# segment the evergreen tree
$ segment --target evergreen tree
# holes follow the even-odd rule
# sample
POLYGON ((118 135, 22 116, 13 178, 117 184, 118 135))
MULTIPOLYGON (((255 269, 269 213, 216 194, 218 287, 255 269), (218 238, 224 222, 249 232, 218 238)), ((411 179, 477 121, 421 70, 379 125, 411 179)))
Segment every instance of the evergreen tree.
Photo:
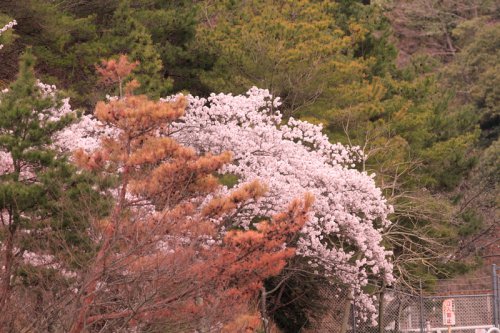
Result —
POLYGON ((81 265, 93 250, 86 231, 89 221, 89 212, 96 213, 107 204, 92 188, 93 182, 83 173, 77 174, 62 155, 58 155, 51 147, 53 135, 70 123, 74 115, 58 113, 61 102, 57 96, 46 91, 36 80, 34 74, 35 59, 29 49, 20 59, 20 69, 17 80, 10 85, 9 90, 0 94, 0 220, 1 265, 0 272, 0 309, 1 313, 0 326, 15 331, 20 330, 13 319, 22 315, 30 306, 39 307, 49 304, 58 296, 59 292, 67 290, 67 281, 62 275, 77 265, 81 265), (11 301, 12 296, 22 294, 24 301, 11 301), (79 249, 82 253, 68 253, 67 248, 79 249), (91 212, 87 207, 95 204, 91 212))
POLYGON ((17 61, 19 56, 27 46, 32 47, 32 51, 38 60, 36 65, 38 73, 43 82, 53 84, 66 89, 72 97, 72 104, 79 107, 84 106, 92 106, 98 98, 93 92, 96 80, 94 69, 94 64, 98 62, 103 48, 98 39, 98 33, 95 15, 84 15, 77 17, 64 11, 57 5, 51 2, 31 0, 33 1, 0 1, 0 12, 17 19, 16 33, 18 37, 12 45, 2 53, 2 68, 0 68, 0 78, 8 82, 13 80, 18 70, 17 61))
POLYGON ((498 62, 500 51, 500 23, 493 21, 492 23, 486 16, 461 23, 453 32, 456 41, 461 50, 450 64, 441 73, 445 86, 453 89, 456 93, 455 104, 463 109, 464 104, 468 106, 468 112, 473 118, 469 117, 470 127, 479 124, 481 131, 481 146, 487 146, 498 138, 500 131, 500 66, 498 62))
POLYGON ((203 7, 200 3, 187 0, 168 1, 156 0, 137 0, 133 2, 135 10, 133 16, 145 26, 150 33, 153 42, 161 58, 166 75, 173 80, 173 91, 187 90, 194 95, 208 95, 211 90, 202 82, 201 77, 204 72, 211 70, 216 59, 215 53, 196 42, 196 34, 199 22, 203 16, 203 7))
MULTIPOLYGON (((296 250, 282 246, 294 237, 309 218, 308 212, 314 200, 312 195, 306 194, 303 200, 294 200, 287 210, 255 226, 254 230, 231 230, 237 213, 248 203, 264 195, 266 188, 257 181, 245 184, 227 194, 217 193, 219 184, 214 174, 232 158, 229 153, 198 155, 193 148, 183 146, 168 134, 174 121, 184 115, 185 101, 182 97, 170 102, 152 101, 144 95, 132 95, 137 82, 133 80, 127 84, 124 95, 117 99, 97 103, 95 115, 100 122, 113 129, 114 136, 101 140, 101 147, 89 154, 80 149, 75 154, 76 163, 98 174, 117 176, 119 181, 111 214, 97 224, 99 249, 93 261, 82 274, 80 292, 75 298, 71 326, 64 330, 73 333, 88 331, 103 331, 114 332, 124 327, 134 330, 166 331, 203 331, 231 323, 243 311, 248 311, 247 305, 259 290, 263 279, 278 274, 288 258, 294 256, 296 250)), ((113 82, 118 77, 128 76, 134 67, 124 59, 104 61, 100 73, 113 82)))
POLYGON ((153 43, 150 34, 147 30, 138 20, 133 17, 129 1, 126 0, 121 2, 113 15, 109 31, 103 37, 103 42, 108 48, 108 55, 128 54, 131 60, 140 62, 134 72, 141 86, 139 91, 147 94, 152 97, 157 98, 161 96, 165 96, 172 90, 172 84, 171 80, 164 78, 165 74, 160 56, 153 43))
POLYGON ((197 42, 215 55, 217 59, 213 68, 202 75, 203 82, 214 91, 242 93, 253 85, 270 90, 272 94, 282 99, 285 113, 288 117, 310 106, 325 95, 338 84, 356 81, 361 73, 360 65, 351 61, 351 46, 355 37, 349 36, 340 28, 331 13, 337 9, 337 4, 327 1, 257 1, 245 2, 224 1, 210 6, 206 3, 204 20, 198 27, 197 42))

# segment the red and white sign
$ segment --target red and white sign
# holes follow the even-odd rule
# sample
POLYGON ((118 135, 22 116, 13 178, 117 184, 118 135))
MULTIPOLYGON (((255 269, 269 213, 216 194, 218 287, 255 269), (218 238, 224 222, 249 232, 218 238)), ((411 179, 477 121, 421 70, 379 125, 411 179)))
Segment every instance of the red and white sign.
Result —
POLYGON ((443 325, 448 326, 456 325, 455 324, 455 304, 453 299, 447 299, 443 301, 442 311, 443 317, 443 325))

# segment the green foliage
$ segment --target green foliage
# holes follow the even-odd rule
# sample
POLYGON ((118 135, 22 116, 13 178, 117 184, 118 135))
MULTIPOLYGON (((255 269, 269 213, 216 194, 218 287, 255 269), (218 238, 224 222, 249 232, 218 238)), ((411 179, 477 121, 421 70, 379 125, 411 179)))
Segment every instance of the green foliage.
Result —
POLYGON ((34 74, 34 58, 29 49, 22 57, 20 63, 20 69, 17 80, 9 87, 9 91, 2 95, 2 101, 0 105, 0 127, 2 131, 0 135, 0 148, 4 151, 10 152, 14 161, 15 174, 13 179, 18 180, 20 171, 23 164, 15 161, 24 160, 36 167, 50 166, 54 161, 53 153, 45 147, 50 143, 51 135, 69 123, 71 116, 62 117, 60 121, 46 121, 50 116, 50 108, 58 106, 51 96, 43 96, 41 91, 36 85, 34 74))
POLYGON ((475 159, 467 156, 477 137, 477 133, 470 133, 470 134, 452 138, 448 140, 435 143, 433 146, 425 150, 423 154, 424 161, 424 168, 427 172, 427 176, 430 184, 445 189, 453 189, 467 172, 471 170, 472 166, 474 165, 475 159))
POLYGON ((35 61, 30 49, 20 59, 20 70, 16 81, 10 85, 8 92, 2 93, 0 101, 0 150, 9 154, 12 158, 12 168, 0 176, 0 210, 7 212, 9 227, 1 229, 0 238, 3 242, 8 237, 15 241, 15 246, 21 251, 38 251, 55 255, 68 265, 81 265, 83 260, 88 258, 94 247, 88 236, 87 232, 92 216, 106 213, 109 209, 109 202, 103 198, 95 188, 98 184, 97 180, 84 173, 76 174, 76 168, 67 162, 65 157, 58 155, 50 147, 52 135, 66 126, 74 119, 74 115, 63 116, 58 120, 52 120, 52 111, 59 106, 58 96, 44 95, 36 83, 34 72, 35 61), (80 252, 76 256, 66 251, 67 247, 79 248, 80 252))
POLYGON ((134 2, 134 17, 144 25, 150 33, 155 47, 161 58, 165 75, 173 80, 173 91, 186 90, 195 95, 206 95, 211 91, 202 82, 200 77, 202 73, 211 69, 215 60, 215 55, 195 41, 196 31, 200 14, 200 5, 188 0, 167 1, 155 0, 138 0, 134 2))
MULTIPOLYGON (((500 86, 498 5, 490 0, 454 0, 435 1, 427 0, 393 1, 389 13, 381 5, 389 1, 354 1, 299 0, 203 1, 123 0, 57 1, 26 0, 0 2, 0 24, 15 18, 19 24, 0 39, 7 46, 1 51, 0 88, 12 79, 18 69, 16 62, 20 52, 29 44, 38 60, 36 69, 45 83, 53 83, 68 90, 73 106, 83 106, 89 112, 105 92, 98 84, 94 66, 102 59, 125 54, 140 63, 134 72, 141 83, 140 91, 156 98, 181 90, 203 95, 213 92, 243 93, 252 85, 268 89, 282 100, 285 114, 315 123, 324 123, 330 140, 361 146, 368 158, 359 168, 377 174, 376 180, 395 208, 393 219, 397 233, 386 235, 385 243, 395 252, 396 261, 414 282, 421 278, 429 287, 437 277, 466 272, 468 267, 443 258, 445 252, 457 245, 459 237, 473 237, 488 221, 473 207, 460 207, 467 195, 456 195, 466 178, 485 196, 480 199, 488 206, 498 205, 500 86), (393 37, 399 37, 399 55, 393 37)), ((24 56, 18 77, 0 103, 0 149, 12 153, 17 169, 0 177, 0 208, 11 209, 19 228, 32 229, 38 238, 22 238, 22 249, 42 246, 47 252, 64 253, 64 249, 44 231, 49 226, 62 242, 80 247, 82 258, 64 258, 74 268, 91 256, 93 245, 85 234, 91 210, 107 212, 110 203, 99 196, 94 186, 106 187, 105 181, 76 171, 49 148, 51 134, 71 122, 70 116, 58 122, 43 122, 35 116, 58 104, 58 100, 42 96, 34 84, 34 60, 29 54, 24 56), (21 168, 29 168, 39 181, 29 182, 21 176, 21 168), (34 225, 32 216, 40 217, 34 225)), ((285 285, 281 299, 270 300, 269 305, 277 322, 285 330, 296 331, 308 321, 311 306, 301 293, 306 290, 311 297, 318 297, 318 282, 294 276, 285 285), (282 306, 297 298, 297 302, 282 306)), ((232 175, 218 177, 221 184, 231 187, 239 180, 232 175)), ((271 280, 266 283, 270 289, 280 282, 271 280)), ((28 275, 29 267, 19 270, 28 275)))
POLYGON ((448 85, 457 91, 458 103, 470 103, 474 109, 470 112, 477 115, 481 129, 481 141, 483 145, 487 145, 498 138, 500 126, 500 66, 498 62, 500 55, 500 23, 489 22, 483 18, 467 21, 458 26, 454 31, 456 37, 462 47, 461 51, 450 65, 443 71, 443 75, 448 85))
POLYGON ((107 53, 110 55, 127 54, 132 61, 138 61, 139 64, 134 71, 135 76, 141 85, 138 92, 147 94, 152 97, 157 98, 168 95, 172 87, 172 83, 164 78, 163 68, 159 53, 157 51, 150 34, 144 26, 136 19, 132 16, 132 10, 128 1, 122 1, 114 13, 111 20, 110 29, 103 35, 102 42, 108 48, 107 53))
POLYGON ((482 229, 483 225, 483 221, 481 217, 477 215, 474 211, 470 210, 468 210, 461 214, 462 221, 466 222, 462 225, 461 225, 458 231, 459 235, 463 237, 472 235, 478 232, 482 229))
POLYGON ((213 69, 202 76, 203 82, 213 90, 240 93, 253 85, 268 89, 274 94, 281 97, 284 103, 285 111, 291 113, 312 103, 326 90, 329 84, 335 82, 339 77, 343 80, 349 80, 349 76, 357 71, 357 67, 349 67, 349 60, 348 56, 353 38, 348 36, 337 26, 330 13, 334 10, 335 4, 323 1, 318 2, 304 1, 281 1, 275 2, 259 1, 243 2, 223 1, 207 8, 206 21, 199 25, 197 39, 198 43, 218 56, 213 69))
POLYGON ((478 180, 489 185, 489 187, 493 187, 497 186, 500 182, 500 139, 496 139, 488 148, 484 150, 478 162, 479 171, 477 175, 479 179, 478 180))
POLYGON ((382 7, 375 4, 366 6, 365 1, 337 0, 337 5, 331 13, 334 17, 340 28, 348 35, 355 37, 352 44, 353 54, 354 58, 361 58, 367 60, 370 67, 368 77, 383 76, 383 75, 394 68, 394 60, 397 55, 397 48, 390 40, 391 34, 390 23, 386 18, 382 7))
MULTIPOLYGON (((0 2, 0 12, 17 19, 16 33, 19 37, 9 49, 16 50, 7 54, 7 60, 0 71, 0 80, 8 81, 12 79, 17 71, 16 61, 19 51, 28 45, 32 46, 34 55, 38 57, 37 70, 44 82, 54 84, 69 91, 74 106, 92 109, 96 102, 104 97, 102 87, 97 86, 97 77, 95 73, 95 66, 102 59, 125 53, 141 63, 135 71, 142 86, 140 90, 153 97, 165 96, 175 90, 188 89, 196 93, 208 91, 198 78, 203 70, 211 67, 213 57, 195 44, 190 45, 195 33, 196 13, 195 7, 188 1, 178 1, 172 2, 139 0, 130 2, 115 0, 81 2, 72 0, 65 0, 55 3, 37 0, 0 2)), ((6 37, 12 36, 12 32, 7 32, 6 37)))
POLYGON ((218 175, 218 179, 220 184, 229 187, 227 188, 231 188, 238 184, 239 179, 240 178, 236 175, 228 173, 222 175, 218 175))
MULTIPOLYGON (((14 28, 19 36, 12 48, 22 50, 27 46, 32 46, 34 55, 38 58, 37 69, 41 74, 41 79, 47 83, 55 83, 72 91, 73 102, 75 106, 87 106, 93 104, 92 88, 95 83, 94 65, 99 59, 99 54, 102 48, 97 41, 98 36, 95 24, 95 16, 90 15, 78 18, 61 11, 54 3, 30 0, 26 1, 3 2, 0 6, 0 10, 17 19, 18 25, 14 28)), ((9 53, 8 66, 8 73, 3 73, 5 79, 11 79, 17 69, 16 63, 18 52, 9 53)))
POLYGON ((415 56, 405 68, 396 67, 397 50, 391 41, 392 31, 381 7, 375 4, 367 6, 357 1, 298 1, 257 1, 241 2, 227 1, 209 5, 205 2, 205 21, 198 27, 197 41, 217 57, 214 68, 202 75, 203 82, 215 91, 244 92, 251 84, 266 88, 283 99, 286 115, 293 115, 312 122, 325 123, 330 140, 360 145, 368 157, 362 168, 377 174, 377 181, 395 206, 396 211, 393 219, 399 232, 387 237, 388 244, 402 260, 397 262, 411 284, 421 278, 432 280, 438 275, 452 272, 445 267, 449 262, 443 255, 457 245, 459 234, 452 222, 454 206, 438 192, 452 191, 475 164, 473 149, 479 135, 475 122, 477 118, 468 106, 455 107, 452 93, 443 90, 438 77, 434 72, 440 63, 431 57, 415 56))

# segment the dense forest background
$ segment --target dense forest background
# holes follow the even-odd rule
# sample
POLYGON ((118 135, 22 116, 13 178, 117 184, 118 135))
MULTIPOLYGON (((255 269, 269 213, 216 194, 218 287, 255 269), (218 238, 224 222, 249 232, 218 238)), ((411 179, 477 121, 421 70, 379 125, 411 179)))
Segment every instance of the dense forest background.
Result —
MULTIPOLYGON (((494 0, 380 0, 376 1, 268 0, 241 1, 227 0, 87 0, 2 0, 0 4, 0 26, 16 18, 18 25, 1 36, 0 90, 16 78, 19 55, 29 46, 37 59, 36 74, 44 83, 54 84, 70 97, 72 106, 86 113, 92 112, 97 101, 117 92, 101 84, 94 67, 102 60, 124 54, 140 64, 133 70, 143 92, 153 99, 181 92, 207 97, 211 92, 243 93, 253 86, 269 89, 272 94, 281 98, 284 115, 323 125, 331 141, 360 146, 368 158, 359 168, 376 174, 376 181, 395 208, 392 227, 384 233, 385 246, 394 251, 395 272, 403 284, 411 288, 421 281, 430 289, 435 280, 480 269, 491 257, 483 245, 497 238, 499 193, 500 144, 498 138, 500 127, 500 4, 494 0)), ((309 288, 319 281, 291 281, 287 297, 293 298, 298 289, 309 288)))

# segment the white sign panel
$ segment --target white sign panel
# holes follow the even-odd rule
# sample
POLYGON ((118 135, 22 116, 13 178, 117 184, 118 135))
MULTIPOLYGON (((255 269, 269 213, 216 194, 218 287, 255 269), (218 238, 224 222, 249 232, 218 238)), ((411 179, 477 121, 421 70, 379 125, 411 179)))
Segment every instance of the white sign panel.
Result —
POLYGON ((443 325, 448 326, 456 325, 455 324, 455 304, 453 299, 447 299, 443 301, 442 311, 443 317, 443 325))

